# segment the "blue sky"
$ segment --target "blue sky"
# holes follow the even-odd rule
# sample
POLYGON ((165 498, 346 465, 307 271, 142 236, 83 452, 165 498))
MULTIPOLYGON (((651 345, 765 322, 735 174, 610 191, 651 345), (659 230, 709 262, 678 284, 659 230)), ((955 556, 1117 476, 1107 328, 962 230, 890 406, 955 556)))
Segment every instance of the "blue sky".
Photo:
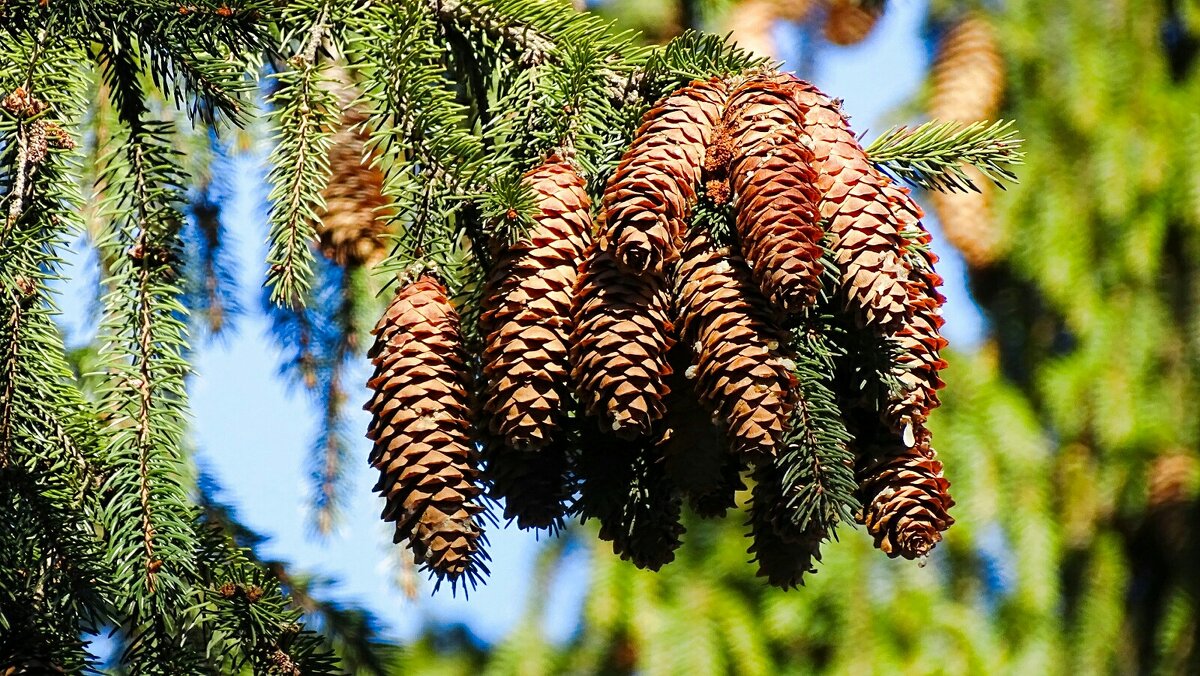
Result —
MULTIPOLYGON (((191 385, 192 435, 200 464, 215 476, 248 525, 271 538, 264 548, 266 555, 288 560, 298 568, 340 581, 331 596, 375 611, 395 638, 411 637, 426 620, 465 621, 479 637, 490 642, 501 638, 521 615, 538 546, 534 535, 511 528, 490 531, 492 563, 490 581, 467 598, 454 598, 445 590, 432 597, 425 588, 417 601, 409 601, 393 583, 391 531, 378 520, 380 500, 370 491, 376 478, 367 463, 368 442, 360 438, 349 476, 343 524, 337 534, 323 541, 312 537, 306 512, 307 491, 306 458, 320 419, 304 393, 289 388, 277 375, 280 359, 268 336, 268 325, 258 300, 264 272, 265 230, 261 200, 262 153, 237 160, 237 194, 224 215, 240 265, 240 291, 247 313, 238 320, 237 333, 226 340, 199 346, 191 385)), ((818 54, 812 79, 830 95, 842 97, 856 130, 870 138, 899 120, 892 113, 911 98, 924 79, 928 56, 918 36, 926 9, 925 0, 897 0, 869 39, 854 47, 824 49, 818 54)), ((938 270, 947 278, 947 335, 958 348, 978 343, 983 326, 963 287, 962 261, 938 241, 934 248, 943 258, 938 270)), ((559 639, 570 635, 587 580, 587 562, 582 555, 570 558, 554 588, 547 631, 559 639)), ((76 340, 87 334, 79 320, 91 298, 81 284, 68 287, 62 300, 66 324, 76 340)), ((351 429, 366 430, 367 418, 352 404, 351 429)), ((797 33, 782 26, 777 33, 781 45, 795 45, 797 33)), ((75 270, 85 282, 91 281, 87 263, 79 259, 75 270)), ((368 368, 359 364, 350 382, 365 383, 368 368)), ((351 393, 351 403, 367 400, 361 385, 351 393)))

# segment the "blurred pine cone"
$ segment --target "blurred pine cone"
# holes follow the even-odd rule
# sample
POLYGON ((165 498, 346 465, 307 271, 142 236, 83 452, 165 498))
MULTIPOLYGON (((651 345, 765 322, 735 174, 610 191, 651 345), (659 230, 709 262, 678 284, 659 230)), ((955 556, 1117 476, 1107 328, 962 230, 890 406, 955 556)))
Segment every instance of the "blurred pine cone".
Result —
POLYGON ((329 183, 322 193, 325 205, 316 225, 319 249, 325 257, 344 268, 376 263, 386 256, 390 248, 385 236, 390 230, 388 223, 390 200, 383 195, 385 176, 381 169, 373 165, 374 155, 367 150, 370 134, 365 125, 369 115, 354 103, 358 96, 351 74, 344 68, 330 68, 327 84, 340 103, 343 113, 332 139, 328 158, 330 173, 329 183))
POLYGON ((776 0, 743 0, 725 12, 724 31, 729 33, 738 46, 760 56, 778 57, 778 46, 772 34, 773 27, 784 4, 776 0))
MULTIPOLYGON (((971 122, 993 118, 998 111, 1004 92, 1006 76, 1003 58, 989 20, 981 14, 971 13, 952 26, 941 39, 932 71, 932 88, 929 111, 932 118, 942 121, 971 122)), ((978 170, 967 166, 967 173, 979 192, 955 193, 933 192, 930 198, 947 239, 960 251, 970 267, 987 267, 1002 253, 1001 233, 992 216, 992 202, 995 186, 978 170)))
POLYGON ((478 457, 472 437, 458 318, 441 284, 428 275, 402 286, 374 330, 376 341, 368 353, 376 370, 367 384, 375 393, 365 407, 373 416, 367 435, 375 444, 369 460, 381 475, 375 489, 387 499, 382 519, 396 523, 395 542, 409 541, 415 560, 429 569, 441 580, 476 582, 486 571, 483 532, 474 516, 483 510, 477 501, 481 491, 476 482, 478 457))
POLYGON ((882 8, 870 8, 863 6, 862 0, 831 0, 822 32, 828 41, 836 45, 844 46, 856 44, 866 38, 874 28, 882 14, 882 8))

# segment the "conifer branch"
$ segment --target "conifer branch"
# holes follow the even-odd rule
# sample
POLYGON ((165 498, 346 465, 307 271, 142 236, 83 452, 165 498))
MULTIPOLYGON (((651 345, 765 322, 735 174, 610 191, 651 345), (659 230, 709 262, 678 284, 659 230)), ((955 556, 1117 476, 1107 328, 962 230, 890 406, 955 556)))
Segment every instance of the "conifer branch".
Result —
POLYGON ((398 248, 380 268, 391 273, 414 264, 451 265, 456 255, 457 233, 464 226, 459 217, 463 197, 472 193, 482 166, 482 143, 467 129, 468 111, 448 88, 443 76, 444 50, 437 38, 437 25, 421 0, 402 0, 367 8, 353 19, 358 36, 347 45, 351 61, 364 65, 364 100, 373 110, 373 117, 379 127, 372 132, 372 145, 380 152, 376 162, 386 172, 383 193, 392 201, 401 234, 398 248))
POLYGON ((979 192, 962 166, 971 165, 1003 189, 1006 182, 1017 182, 1011 167, 1023 163, 1024 153, 1020 150, 1022 142, 1012 121, 967 123, 930 121, 913 129, 902 126, 889 130, 869 145, 867 152, 872 161, 883 170, 917 187, 944 192, 979 192))
MULTIPOLYGON (((489 37, 506 45, 517 53, 517 64, 525 69, 561 61, 563 50, 569 46, 598 41, 597 51, 633 56, 629 33, 612 36, 604 21, 593 15, 578 13, 565 4, 517 2, 513 0, 428 0, 431 8, 438 20, 468 34, 481 31, 489 37)), ((637 90, 637 78, 632 70, 615 61, 596 74, 614 101, 626 101, 630 93, 637 90)))
POLYGON ((337 122, 337 100, 324 84, 324 71, 316 61, 316 49, 326 32, 326 12, 323 8, 312 23, 301 51, 289 61, 291 70, 275 75, 279 87, 271 99, 274 108, 271 116, 277 144, 271 156, 272 169, 268 178, 273 187, 271 195, 269 267, 265 284, 270 291, 271 303, 299 308, 310 289, 314 261, 311 244, 316 238, 314 225, 324 204, 321 194, 329 180, 328 156, 332 131, 337 122))
POLYGON ((779 458, 783 471, 785 517, 791 522, 796 532, 819 532, 830 538, 839 522, 853 522, 853 515, 859 506, 855 497, 854 456, 848 445, 851 439, 830 385, 834 371, 835 348, 814 327, 800 327, 795 332, 795 372, 800 386, 787 443, 779 458))
POLYGON ((48 284, 60 278, 58 252, 68 232, 79 227, 78 158, 68 151, 76 146, 73 136, 64 128, 80 114, 88 80, 79 49, 54 37, 58 32, 45 27, 38 35, 15 36, 6 46, 21 64, 20 70, 0 68, 0 88, 5 94, 0 122, 0 182, 11 191, 17 172, 27 178, 20 195, 22 206, 7 223, 0 251, 0 456, 0 510, 10 517, 0 537, 0 650, 0 664, 37 669, 37 663, 14 661, 14 656, 41 656, 45 665, 76 671, 87 668, 89 659, 79 639, 80 626, 99 617, 110 600, 103 567, 104 556, 94 526, 98 505, 92 483, 100 442, 94 426, 95 415, 71 381, 60 332, 53 322, 48 284), (27 154, 15 153, 15 137, 25 135, 27 154))
MULTIPOLYGON (((109 156, 105 179, 123 199, 114 205, 115 217, 101 243, 114 263, 102 332, 107 344, 102 352, 108 364, 109 380, 103 395, 104 408, 112 412, 114 432, 107 451, 114 465, 107 517, 114 525, 114 563, 122 573, 124 593, 132 596, 168 594, 166 601, 150 601, 160 614, 177 602, 181 583, 194 566, 185 544, 194 537, 182 438, 185 423, 186 315, 175 280, 182 216, 177 209, 183 195, 166 124, 136 120, 123 147, 109 156)), ((152 632, 158 621, 153 619, 145 628, 152 632)))

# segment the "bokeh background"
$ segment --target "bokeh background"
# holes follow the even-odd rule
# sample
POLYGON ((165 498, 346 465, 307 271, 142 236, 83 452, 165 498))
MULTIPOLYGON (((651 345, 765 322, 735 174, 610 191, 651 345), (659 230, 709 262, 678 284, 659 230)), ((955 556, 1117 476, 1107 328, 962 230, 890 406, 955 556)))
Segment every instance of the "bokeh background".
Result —
MULTIPOLYGON (((690 26, 727 33, 842 99, 855 129, 869 139, 898 123, 1015 119, 1027 151, 1019 185, 951 198, 920 194, 947 285, 948 386, 931 426, 956 500, 955 525, 927 562, 892 561, 873 550, 867 534, 846 527, 804 589, 777 591, 754 579, 740 518, 714 523, 691 520, 677 560, 656 575, 621 562, 584 526, 553 540, 509 528, 491 530, 491 581, 469 594, 432 593, 379 522, 361 404, 368 367, 355 346, 321 341, 348 296, 360 298, 354 312, 371 317, 371 281, 330 261, 322 271, 329 312, 315 314, 312 351, 298 348, 293 318, 280 317, 263 304, 267 135, 253 126, 235 141, 197 140, 191 264, 214 266, 216 285, 198 289, 192 438, 207 496, 236 511, 242 523, 266 539, 247 541, 288 576, 325 630, 339 637, 348 668, 357 673, 921 674, 1200 673, 1200 219, 1200 3, 1195 0, 994 0, 985 2, 814 0, 603 0, 590 8, 659 42, 690 26), (203 247, 218 231, 221 250, 203 247)), ((64 289, 64 316, 80 368, 86 368, 97 263, 83 240, 74 259, 76 284, 64 289)))

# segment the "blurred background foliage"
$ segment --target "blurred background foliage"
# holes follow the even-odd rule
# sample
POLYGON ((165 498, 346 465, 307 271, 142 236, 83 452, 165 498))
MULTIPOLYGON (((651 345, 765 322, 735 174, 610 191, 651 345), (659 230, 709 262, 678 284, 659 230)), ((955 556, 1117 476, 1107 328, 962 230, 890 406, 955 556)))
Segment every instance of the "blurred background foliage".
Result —
MULTIPOLYGON (((979 346, 951 352, 943 407, 931 422, 956 500, 956 525, 925 565, 885 560, 858 531, 827 547, 819 570, 800 591, 780 592, 754 579, 738 519, 708 522, 692 518, 677 562, 654 574, 617 560, 595 534, 570 530, 541 549, 523 621, 500 643, 482 645, 466 627, 430 626, 408 646, 390 644, 368 612, 322 601, 328 582, 267 561, 338 649, 351 673, 489 674, 598 673, 682 674, 1200 673, 1200 170, 1200 3, 1196 0, 1001 0, 973 2, 931 0, 923 34, 933 61, 927 84, 901 120, 1013 118, 1026 142, 1017 187, 943 199, 919 196, 965 261, 973 300, 984 315, 986 336, 979 346), (545 639, 547 591, 567 557, 588 552, 589 582, 578 627, 565 644, 545 639)), ((271 310, 287 376, 311 392, 325 414, 311 456, 313 524, 328 533, 339 509, 338 475, 353 458, 344 418, 346 377, 379 301, 363 268, 378 254, 356 234, 329 225, 309 311, 271 310)), ((791 56, 787 66, 804 77, 821 51, 868 39, 886 4, 864 0, 608 0, 591 8, 659 42, 691 26, 727 33, 758 52, 791 56)), ((193 164, 189 277, 198 328, 219 338, 239 312, 216 210, 231 190, 212 166, 227 161, 204 129, 189 130, 187 156, 193 164)), ((326 224, 364 222, 350 212, 371 210, 379 178, 329 158, 344 194, 330 195, 326 224)), ((210 482, 200 481, 212 519, 236 519, 210 482)), ((92 143, 102 140, 111 111, 93 107, 92 143)), ((78 372, 88 372, 89 350, 75 352, 78 372)), ((238 142, 244 147, 264 131, 252 126, 238 142)), ((243 545, 256 546, 261 538, 243 528, 243 545)))

